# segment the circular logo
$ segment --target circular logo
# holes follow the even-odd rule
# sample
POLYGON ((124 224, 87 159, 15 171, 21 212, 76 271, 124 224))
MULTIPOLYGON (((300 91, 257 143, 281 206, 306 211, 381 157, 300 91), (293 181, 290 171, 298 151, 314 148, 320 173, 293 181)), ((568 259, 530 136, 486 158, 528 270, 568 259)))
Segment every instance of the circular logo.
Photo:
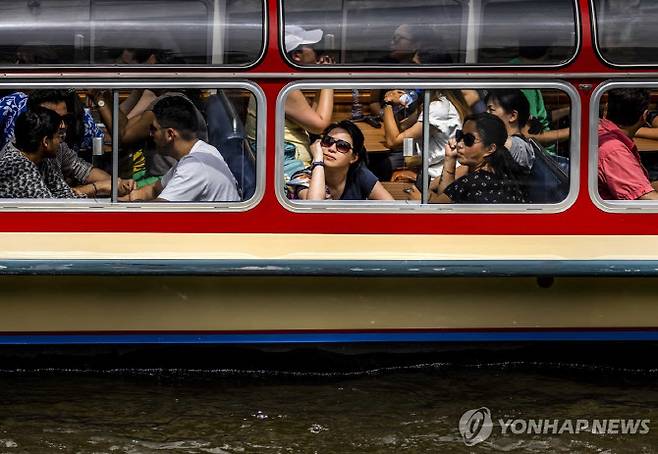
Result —
POLYGON ((476 445, 486 440, 492 434, 493 426, 490 410, 486 407, 482 407, 480 408, 466 411, 461 417, 459 421, 459 430, 462 436, 465 445, 470 446, 476 445))

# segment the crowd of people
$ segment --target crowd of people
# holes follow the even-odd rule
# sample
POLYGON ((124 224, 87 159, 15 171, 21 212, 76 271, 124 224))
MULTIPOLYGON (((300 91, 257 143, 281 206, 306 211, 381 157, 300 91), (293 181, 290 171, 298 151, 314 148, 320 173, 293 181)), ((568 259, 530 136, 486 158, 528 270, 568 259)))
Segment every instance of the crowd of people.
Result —
MULTIPOLYGON (((0 99, 0 198, 90 198, 109 197, 112 192, 111 164, 105 168, 93 165, 88 158, 95 142, 102 146, 103 132, 82 103, 76 90, 34 90, 29 93, 15 92, 0 99)), ((209 202, 241 200, 241 188, 218 149, 209 144, 206 121, 191 99, 180 93, 163 93, 144 103, 145 90, 134 90, 119 109, 118 125, 120 150, 130 159, 128 178, 117 178, 117 192, 119 201, 209 202), (154 173, 134 172, 132 146, 141 150, 152 149, 150 170, 154 173)), ((94 104, 108 130, 112 130, 112 102, 103 91, 89 90, 86 94, 87 101, 94 104)))
MULTIPOLYGON (((428 112, 429 146, 422 154, 428 165, 430 203, 532 203, 527 187, 532 181, 536 150, 552 155, 556 153, 556 143, 569 141, 569 128, 552 128, 552 122, 569 114, 569 106, 548 112, 540 89, 499 89, 491 90, 457 89, 431 90, 428 112)), ((291 199, 390 200, 390 196, 381 182, 395 181, 396 170, 403 168, 408 173, 402 149, 406 140, 411 139, 418 144, 422 143, 424 128, 423 107, 424 89, 371 89, 368 119, 382 123, 387 152, 368 155, 357 148, 350 150, 345 159, 341 159, 342 170, 336 174, 334 153, 341 150, 332 145, 332 121, 336 93, 329 87, 311 94, 294 89, 285 100, 284 171, 288 195, 291 199), (344 183, 356 174, 356 168, 368 170, 368 191, 343 191, 344 183)), ((286 51, 290 60, 303 65, 334 63, 331 58, 320 54, 316 48, 322 40, 323 30, 306 30, 298 26, 287 26, 285 30, 286 51)), ((408 64, 420 64, 423 57, 411 27, 403 24, 395 29, 387 59, 408 64)), ((347 134, 348 143, 362 143, 357 126, 344 120, 340 129, 347 134)), ((422 162, 412 172, 411 179, 420 185, 422 162)))
MULTIPOLYGON (((201 97, 192 90, 134 90, 123 96, 115 119, 111 91, 36 89, 29 92, 15 91, 0 98, 0 198, 109 198, 116 182, 119 201, 211 202, 243 200, 243 189, 219 149, 209 143, 209 123, 201 97), (129 171, 113 180, 110 167, 90 160, 92 145, 116 124, 120 152, 127 156, 129 171), (93 106, 100 118, 94 119, 85 104, 93 106), (99 120, 107 127, 104 133, 99 127, 99 120), (136 156, 143 161, 139 171, 136 156)), ((550 148, 569 139, 569 128, 555 126, 555 120, 569 114, 569 107, 546 110, 541 89, 500 88, 484 90, 441 89, 429 91, 394 88, 370 92, 370 117, 379 118, 388 152, 381 153, 393 167, 405 164, 401 149, 407 138, 421 144, 426 121, 429 126, 429 148, 421 153, 427 162, 429 203, 537 204, 527 190, 539 161, 557 152, 550 148), (423 99, 429 99, 428 118, 424 118, 423 99)), ((290 91, 285 100, 284 143, 282 148, 284 181, 288 197, 297 200, 394 200, 386 188, 391 175, 370 162, 359 120, 334 121, 336 91, 325 87, 313 94, 298 89, 290 91)), ((607 91, 598 128, 598 191, 604 200, 658 200, 658 181, 651 181, 635 144, 635 137, 658 138, 658 112, 649 112, 650 90, 638 88, 620 88, 607 91)), ((305 64, 331 64, 333 58, 319 54, 313 46, 322 40, 323 32, 289 25, 285 30, 285 49, 290 60, 305 64)), ((399 26, 391 43, 391 58, 415 61, 420 57, 413 48, 414 40, 406 27, 399 26)), ((253 96, 246 114, 248 144, 255 142, 253 96)), ((422 182, 422 166, 411 169, 417 186, 422 182)))

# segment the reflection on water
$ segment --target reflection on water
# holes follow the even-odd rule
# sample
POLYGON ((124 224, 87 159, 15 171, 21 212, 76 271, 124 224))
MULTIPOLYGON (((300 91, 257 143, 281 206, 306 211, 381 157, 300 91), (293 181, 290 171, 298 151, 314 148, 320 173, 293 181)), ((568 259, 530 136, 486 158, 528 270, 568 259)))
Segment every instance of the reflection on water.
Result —
POLYGON ((276 374, 229 371, 202 372, 118 371, 107 373, 5 371, 0 376, 0 452, 158 453, 171 451, 188 453, 391 452, 653 452, 658 443, 658 394, 655 375, 613 372, 604 369, 513 365, 485 365, 478 367, 455 367, 436 364, 413 368, 380 370, 356 374, 276 374), (465 410, 487 406, 495 418, 583 418, 650 419, 657 422, 647 435, 503 435, 496 429, 488 440, 474 447, 464 446, 457 423, 465 410))

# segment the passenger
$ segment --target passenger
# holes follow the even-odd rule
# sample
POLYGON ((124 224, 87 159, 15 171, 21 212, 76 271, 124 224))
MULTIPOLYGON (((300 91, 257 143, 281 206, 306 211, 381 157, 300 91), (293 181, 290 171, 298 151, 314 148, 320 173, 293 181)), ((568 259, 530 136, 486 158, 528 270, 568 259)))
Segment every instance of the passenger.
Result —
POLYGON ((28 108, 28 98, 32 105, 41 105, 45 103, 58 108, 60 114, 67 115, 70 124, 67 124, 67 128, 72 126, 67 142, 70 148, 77 152, 92 148, 93 137, 99 137, 103 134, 96 126, 91 114, 80 109, 77 116, 68 117, 69 111, 73 111, 76 94, 73 90, 33 90, 29 96, 22 92, 15 92, 0 99, 0 149, 13 140, 14 123, 17 117, 28 108))
MULTIPOLYGON (((135 105, 145 98, 144 93, 151 91, 145 90, 133 90, 120 106, 119 111, 119 145, 120 157, 124 159, 130 158, 130 168, 125 170, 135 181, 136 187, 142 187, 155 182, 168 172, 177 160, 156 152, 148 141, 150 137, 150 127, 154 118, 152 110, 153 106, 158 100, 171 96, 180 96, 192 102, 195 108, 198 126, 197 137, 204 142, 208 141, 207 125, 202 112, 203 107, 200 101, 200 91, 191 89, 172 92, 164 90, 155 90, 151 93, 159 95, 140 113, 130 118, 128 113, 135 110, 135 105), (133 160, 137 156, 141 157, 139 169, 133 166, 133 160)), ((112 113, 112 99, 109 92, 101 90, 90 90, 88 95, 97 106, 104 105, 97 109, 106 125, 110 130, 113 124, 112 113)))
MULTIPOLYGON (((437 90, 432 93, 432 100, 429 107, 430 139, 430 147, 428 151, 429 167, 428 173, 432 179, 441 176, 444 158, 444 150, 450 138, 454 137, 455 132, 461 127, 463 118, 468 115, 469 110, 460 90, 437 90)), ((418 121, 407 130, 400 132, 394 117, 392 106, 401 103, 399 91, 394 90, 388 92, 385 97, 386 107, 384 111, 384 125, 387 147, 391 148, 400 147, 405 138, 421 139, 423 132, 423 118, 422 114, 418 117, 418 121)))
POLYGON ((441 37, 436 34, 432 29, 425 25, 417 24, 401 23, 394 31, 391 38, 388 55, 380 59, 378 63, 383 63, 399 65, 428 64, 441 64, 452 63, 452 57, 442 49, 444 48, 441 37))
POLYGON ((430 203, 479 203, 496 204, 525 203, 527 199, 521 178, 522 169, 515 163, 505 146, 508 135, 502 120, 488 112, 467 116, 464 120, 463 130, 458 130, 445 149, 445 161, 441 177, 435 180, 430 187, 430 203), (471 169, 468 174, 456 179, 456 167, 457 161, 464 167, 471 169))
POLYGON ((654 188, 658 186, 658 182, 650 182, 648 173, 642 163, 636 146, 633 140, 637 131, 645 124, 650 100, 650 94, 649 90, 637 88, 621 88, 608 91, 608 101, 606 118, 600 120, 598 131, 599 146, 598 151, 598 185, 599 195, 605 200, 658 200, 658 193, 654 188))
POLYGON ((360 129, 352 122, 346 120, 330 125, 323 133, 321 139, 315 141, 312 146, 313 156, 313 162, 311 166, 295 174, 288 185, 289 191, 289 198, 307 200, 392 200, 394 199, 366 166, 367 155, 364 146, 364 138, 360 129))
MULTIPOLYGON (((296 171, 310 165, 312 158, 309 133, 319 134, 332 122, 334 89, 322 89, 315 95, 315 100, 311 105, 301 90, 294 90, 290 92, 285 101, 284 141, 286 142, 284 153, 284 173, 288 178, 296 171)), ((285 26, 285 49, 290 60, 303 65, 322 64, 330 64, 334 61, 327 57, 319 58, 312 45, 322 40, 322 30, 305 30, 298 26, 285 26)))
POLYGON ((181 96, 168 96, 159 100, 153 107, 154 118, 151 127, 151 136, 158 152, 174 158, 177 162, 159 181, 135 190, 119 200, 126 201, 152 200, 161 201, 184 202, 235 201, 241 200, 236 181, 218 150, 204 141, 199 139, 197 133, 199 127, 196 108, 189 100, 181 96))
POLYGON ((65 181, 60 168, 56 161, 56 157, 64 140, 66 133, 65 125, 63 119, 52 110, 38 106, 22 112, 15 121, 15 143, 8 143, 0 160, 0 198, 76 198, 76 194, 65 181))
POLYGON ((528 171, 532 169, 535 157, 534 149, 522 133, 522 130, 525 126, 529 117, 529 104, 526 97, 520 89, 496 89, 489 91, 486 98, 487 112, 496 116, 502 120, 506 127, 508 136, 505 146, 510 152, 515 161, 522 167, 528 171))
MULTIPOLYGON (((67 139, 62 143, 56 159, 66 180, 73 186, 76 192, 92 197, 103 195, 109 195, 111 191, 111 176, 101 169, 94 167, 78 155, 81 151, 92 148, 92 138, 102 136, 102 132, 98 129, 91 115, 82 109, 75 91, 69 90, 34 90, 29 96, 21 92, 16 92, 0 99, 0 123, 3 151, 5 146, 14 140, 14 130, 16 118, 23 112, 38 106, 44 107, 54 111, 65 119, 67 131, 67 139)), ((129 179, 123 180, 119 179, 119 194, 126 194, 133 188, 133 182, 129 179)))
POLYGON ((126 65, 137 64, 138 62, 137 57, 137 53, 136 49, 126 47, 121 49, 120 53, 114 58, 114 64, 126 65))
POLYGON ((409 24, 405 24, 398 25, 393 34, 390 43, 390 51, 389 55, 381 60, 381 63, 404 64, 421 64, 419 51, 421 47, 421 40, 414 33, 414 28, 409 24))
MULTIPOLYGON (((399 134, 416 125, 423 106, 424 96, 424 91, 420 89, 391 89, 387 90, 375 89, 371 91, 370 113, 379 119, 384 118, 384 109, 380 106, 386 106, 385 98, 388 93, 390 98, 393 93, 397 102, 391 102, 394 120, 399 134)), ((393 180, 396 170, 406 166, 402 150, 402 141, 387 147, 391 152, 380 153, 374 153, 370 155, 368 165, 370 170, 382 181, 388 181, 393 180)))
MULTIPOLYGON (((526 136, 535 140, 551 153, 556 153, 556 143, 569 140, 570 136, 570 128, 551 129, 551 124, 569 115, 571 111, 569 107, 560 108, 549 112, 546 108, 541 90, 537 89, 521 89, 530 104, 530 116, 536 124, 535 128, 527 127, 524 132, 526 136)), ((550 60, 551 45, 555 38, 550 32, 534 30, 532 35, 521 37, 519 44, 519 56, 511 60, 510 63, 524 65, 541 65, 550 60)))

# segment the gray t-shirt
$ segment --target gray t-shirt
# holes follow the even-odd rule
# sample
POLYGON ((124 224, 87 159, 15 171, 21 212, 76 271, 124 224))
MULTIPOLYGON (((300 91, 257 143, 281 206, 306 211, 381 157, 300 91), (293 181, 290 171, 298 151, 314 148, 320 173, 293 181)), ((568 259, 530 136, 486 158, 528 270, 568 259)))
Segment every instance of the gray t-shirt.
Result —
POLYGON ((158 197, 172 202, 196 202, 239 201, 240 197, 237 187, 237 182, 218 150, 205 142, 198 140, 188 154, 181 159, 163 176, 161 183, 164 188, 158 197))

